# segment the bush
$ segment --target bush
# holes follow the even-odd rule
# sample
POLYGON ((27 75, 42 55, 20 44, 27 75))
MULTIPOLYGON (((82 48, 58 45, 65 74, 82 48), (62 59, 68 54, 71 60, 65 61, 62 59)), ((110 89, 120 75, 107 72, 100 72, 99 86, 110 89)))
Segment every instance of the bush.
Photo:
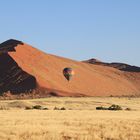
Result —
POLYGON ((10 109, 5 106, 0 106, 0 110, 8 110, 10 109))
POLYGON ((52 96, 57 96, 59 95, 55 92, 51 92, 47 95, 52 96))
POLYGON ((124 109, 127 111, 131 111, 133 109, 129 108, 124 109))
POLYGON ((25 106, 25 110, 31 110, 32 108, 27 106, 26 108, 25 106))
POLYGON ((57 107, 54 107, 54 110, 61 110, 57 107))
POLYGON ((63 107, 59 110, 65 110, 67 109, 63 107))
POLYGON ((50 110, 47 108, 43 108, 43 110, 50 110))
POLYGON ((36 105, 32 107, 34 108, 32 109, 42 109, 42 106, 38 105, 36 105))
POLYGON ((65 110, 67 109, 63 107, 61 108, 55 107, 54 110, 65 110))
POLYGON ((100 107, 96 107, 96 110, 107 110, 109 109, 101 106, 100 107))
POLYGON ((122 110, 122 107, 118 105, 112 104, 114 105, 112 105, 107 109, 110 110, 114 110, 114 111, 118 110, 122 110))
POLYGON ((113 104, 112 106, 111 104, 111 106, 107 108, 102 106, 98 107, 96 107, 96 110, 114 110, 114 111, 118 110, 122 110, 121 106, 113 104))

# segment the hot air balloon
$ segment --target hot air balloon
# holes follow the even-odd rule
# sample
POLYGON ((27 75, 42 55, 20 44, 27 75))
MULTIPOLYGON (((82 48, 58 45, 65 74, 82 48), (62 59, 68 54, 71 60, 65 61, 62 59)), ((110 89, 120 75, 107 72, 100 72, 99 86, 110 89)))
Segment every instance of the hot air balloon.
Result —
POLYGON ((68 81, 70 81, 73 75, 74 75, 74 70, 73 72, 72 68, 67 68, 69 67, 63 69, 63 74, 68 81))

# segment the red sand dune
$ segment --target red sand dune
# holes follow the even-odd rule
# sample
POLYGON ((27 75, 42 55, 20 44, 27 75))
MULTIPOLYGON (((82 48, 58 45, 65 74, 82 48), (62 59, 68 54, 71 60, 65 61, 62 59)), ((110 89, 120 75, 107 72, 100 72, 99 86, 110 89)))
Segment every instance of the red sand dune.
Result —
POLYGON ((62 96, 77 96, 81 95, 86 96, 111 96, 109 95, 118 96, 123 96, 135 95, 140 96, 140 72, 133 72, 121 71, 115 68, 111 67, 93 64, 86 63, 84 62, 80 62, 73 60, 45 53, 29 45, 25 44, 20 44, 15 48, 16 52, 8 52, 8 53, 16 62, 20 68, 21 68, 27 73, 35 77, 37 81, 38 87, 41 87, 45 89, 49 89, 50 91, 54 91, 58 94, 62 96), (75 74, 70 82, 69 82, 64 78, 62 70, 66 67, 72 67, 75 72, 75 74))

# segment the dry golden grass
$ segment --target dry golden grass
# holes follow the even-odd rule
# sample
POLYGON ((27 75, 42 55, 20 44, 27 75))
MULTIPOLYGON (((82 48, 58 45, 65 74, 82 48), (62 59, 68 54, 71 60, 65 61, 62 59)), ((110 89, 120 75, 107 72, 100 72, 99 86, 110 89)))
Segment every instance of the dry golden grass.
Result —
POLYGON ((140 140, 140 98, 98 98, 91 97, 93 98, 70 98, 47 98, 43 99, 23 100, 0 101, 0 140, 140 140), (113 104, 119 104, 124 109, 128 107, 132 109, 131 111, 106 111, 108 110, 102 111, 98 111, 94 109, 98 106, 109 106, 113 104), (49 110, 25 110, 24 108, 27 106, 33 106, 38 105, 49 108, 49 110), (55 106, 60 108, 64 107, 68 110, 52 110, 55 106))

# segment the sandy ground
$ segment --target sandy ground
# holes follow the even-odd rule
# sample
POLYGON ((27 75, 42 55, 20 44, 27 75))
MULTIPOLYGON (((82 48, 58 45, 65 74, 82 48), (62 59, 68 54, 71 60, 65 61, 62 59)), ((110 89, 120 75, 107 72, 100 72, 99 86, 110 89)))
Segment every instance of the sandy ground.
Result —
POLYGON ((115 98, 109 97, 100 98, 96 97, 86 98, 72 98, 67 97, 63 98, 50 98, 27 100, 16 100, 0 101, 0 109, 1 107, 0 114, 0 140, 139 140, 140 138, 140 98, 115 98), (102 111, 96 110, 96 106, 105 106, 107 107, 113 104, 119 104, 123 109, 122 111, 102 111), (50 110, 25 110, 25 107, 31 107, 35 105, 41 105, 42 107, 46 107, 50 110), (59 108, 63 107, 67 110, 54 110, 54 106, 59 108), (124 110, 129 107, 131 111, 124 110))

